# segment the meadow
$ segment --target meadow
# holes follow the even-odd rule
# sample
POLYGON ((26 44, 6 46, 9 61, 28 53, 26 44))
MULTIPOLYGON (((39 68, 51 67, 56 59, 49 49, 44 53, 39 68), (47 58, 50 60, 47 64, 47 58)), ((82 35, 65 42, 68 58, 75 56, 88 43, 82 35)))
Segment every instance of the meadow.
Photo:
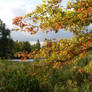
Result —
POLYGON ((47 60, 46 60, 43 62, 42 60, 38 62, 34 61, 33 63, 31 62, 17 62, 0 60, 0 92, 84 92, 92 92, 92 73, 89 72, 92 71, 92 51, 89 51, 87 55, 73 63, 72 63, 71 59, 68 63, 63 63, 61 66, 58 61, 57 67, 54 66, 54 63, 51 62, 47 60))

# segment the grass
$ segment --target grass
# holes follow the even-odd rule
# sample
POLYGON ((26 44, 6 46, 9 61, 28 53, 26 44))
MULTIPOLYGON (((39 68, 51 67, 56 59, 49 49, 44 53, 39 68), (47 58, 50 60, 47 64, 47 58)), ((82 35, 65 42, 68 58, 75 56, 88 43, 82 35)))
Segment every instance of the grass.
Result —
MULTIPOLYGON (((91 51, 89 52, 88 52, 87 56, 80 60, 75 64, 72 64, 59 67, 60 68, 53 69, 53 64, 48 61, 43 61, 37 62, 31 63, 33 62, 20 62, 6 61, 0 60, 0 92, 84 92, 91 92, 92 90, 92 76, 85 72, 81 73, 77 71, 80 69, 86 69, 90 66, 92 58, 92 51, 91 51)), ((91 68, 88 70, 92 71, 91 68)))

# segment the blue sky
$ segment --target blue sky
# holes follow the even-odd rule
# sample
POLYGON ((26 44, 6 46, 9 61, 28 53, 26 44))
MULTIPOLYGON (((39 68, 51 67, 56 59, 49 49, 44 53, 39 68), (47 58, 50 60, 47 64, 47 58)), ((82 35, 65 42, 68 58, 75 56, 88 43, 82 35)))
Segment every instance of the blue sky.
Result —
MULTIPOLYGON (((16 17, 17 16, 24 16, 26 12, 27 13, 33 11, 38 4, 39 6, 42 2, 42 0, 0 0, 0 17, 3 21, 4 22, 5 22, 8 27, 11 28, 12 26, 12 19, 16 17)), ((48 34, 42 33, 44 32, 39 32, 35 35, 30 35, 29 33, 25 32, 11 32, 11 36, 14 40, 27 41, 31 41, 31 43, 33 43, 38 39, 42 42, 43 42, 45 38, 51 39, 54 38, 60 39, 63 38, 71 37, 73 35, 68 32, 64 31, 61 30, 61 31, 56 34, 53 32, 51 33, 50 31, 48 34)), ((64 7, 66 6, 66 2, 69 0, 63 0, 63 3, 61 3, 65 6, 64 7)))

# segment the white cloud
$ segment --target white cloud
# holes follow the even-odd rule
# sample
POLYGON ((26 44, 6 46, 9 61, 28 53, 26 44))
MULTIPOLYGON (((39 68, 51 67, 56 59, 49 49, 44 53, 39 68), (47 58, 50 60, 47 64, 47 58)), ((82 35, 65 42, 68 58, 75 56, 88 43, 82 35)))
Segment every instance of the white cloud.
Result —
POLYGON ((26 3, 23 1, 19 1, 17 0, 13 2, 9 2, 2 5, 0 5, 0 17, 8 26, 12 26, 12 19, 16 17, 17 16, 23 16, 26 14, 24 13, 31 12, 34 8, 35 10, 35 6, 32 4, 31 6, 30 3, 26 3))
POLYGON ((0 17, 7 25, 11 25, 11 21, 10 23, 11 19, 11 18, 15 17, 14 16, 10 8, 6 7, 8 8, 3 8, 1 9, 0 7, 0 17))

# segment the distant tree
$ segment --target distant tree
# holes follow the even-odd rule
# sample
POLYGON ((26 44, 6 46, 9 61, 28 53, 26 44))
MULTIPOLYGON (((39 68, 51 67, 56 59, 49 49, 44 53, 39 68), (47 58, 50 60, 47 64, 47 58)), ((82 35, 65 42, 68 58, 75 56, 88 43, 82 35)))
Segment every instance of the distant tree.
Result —
POLYGON ((22 51, 23 46, 23 42, 14 41, 14 53, 22 51))
POLYGON ((35 47, 38 51, 40 48, 40 43, 38 39, 35 45, 35 47))
POLYGON ((8 45, 7 43, 8 48, 8 52, 7 57, 10 58, 14 58, 14 53, 15 55, 14 48, 14 41, 12 39, 8 39, 8 45))
POLYGON ((24 44, 23 45, 22 50, 25 51, 31 52, 31 46, 29 42, 27 41, 22 43, 24 44))
POLYGON ((3 22, 0 18, 0 39, 5 39, 10 37, 10 30, 6 28, 5 22, 4 24, 3 22))
POLYGON ((9 41, 11 40, 10 37, 10 30, 7 28, 6 27, 5 22, 4 24, 0 18, 0 57, 3 58, 7 58, 10 51, 9 50, 9 41))

